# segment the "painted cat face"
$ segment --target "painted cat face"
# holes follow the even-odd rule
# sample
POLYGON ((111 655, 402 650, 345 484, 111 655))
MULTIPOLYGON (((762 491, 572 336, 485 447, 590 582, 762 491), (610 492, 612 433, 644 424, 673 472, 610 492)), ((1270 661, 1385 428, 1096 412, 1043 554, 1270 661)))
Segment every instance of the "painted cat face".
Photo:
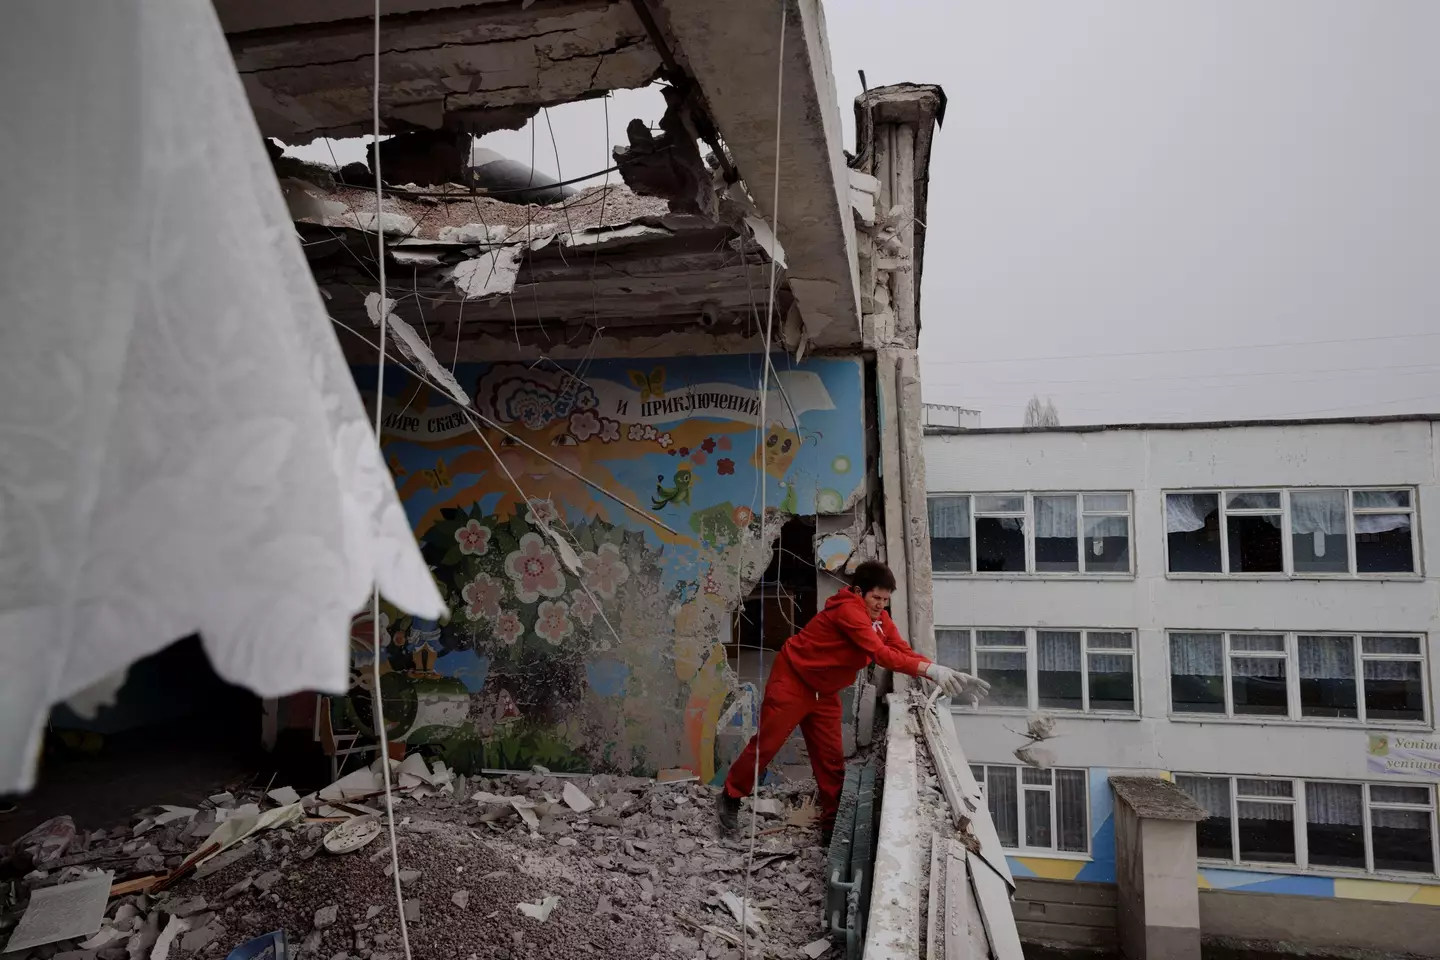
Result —
POLYGON ((759 467, 761 462, 761 451, 763 451, 765 473, 776 479, 781 479, 786 475, 792 465, 801 447, 801 437, 795 432, 776 423, 772 425, 765 431, 761 448, 752 455, 750 462, 752 466, 759 467))

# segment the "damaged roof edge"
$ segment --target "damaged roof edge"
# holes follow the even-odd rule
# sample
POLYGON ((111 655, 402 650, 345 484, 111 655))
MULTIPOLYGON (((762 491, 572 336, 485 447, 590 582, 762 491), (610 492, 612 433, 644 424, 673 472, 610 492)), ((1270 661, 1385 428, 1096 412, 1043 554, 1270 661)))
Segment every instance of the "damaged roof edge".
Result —
POLYGON ((933 136, 936 128, 942 124, 948 99, 940 85, 907 82, 869 89, 855 99, 857 157, 872 152, 875 125, 889 123, 907 123, 915 126, 914 192, 915 196, 914 262, 916 331, 924 324, 921 307, 925 242, 928 231, 928 189, 933 136))

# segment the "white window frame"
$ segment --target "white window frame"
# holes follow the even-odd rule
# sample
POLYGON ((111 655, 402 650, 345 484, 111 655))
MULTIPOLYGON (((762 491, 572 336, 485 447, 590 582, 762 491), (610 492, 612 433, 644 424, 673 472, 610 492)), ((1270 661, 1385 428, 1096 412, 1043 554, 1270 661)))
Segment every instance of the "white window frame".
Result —
POLYGON ((1403 484, 1386 486, 1242 487, 1223 487, 1163 490, 1161 498, 1161 529, 1164 534, 1165 575, 1167 579, 1249 579, 1272 580, 1299 579, 1424 580, 1417 488, 1403 484), (1294 567, 1290 497, 1292 493, 1318 493, 1330 491, 1344 493, 1346 502, 1347 572, 1295 571, 1294 567), (1221 572, 1205 572, 1171 571, 1169 554, 1168 497, 1172 495, 1215 495, 1218 501, 1221 572), (1275 572, 1230 572, 1228 520, 1230 515, 1243 516, 1273 515, 1276 511, 1268 508, 1229 508, 1229 496, 1241 493, 1279 493, 1281 501, 1281 526, 1282 570, 1275 572), (1370 573, 1357 571, 1355 519, 1357 515, 1390 515, 1409 514, 1412 554, 1412 571, 1370 573), (1406 492, 1409 496, 1409 507, 1356 508, 1354 504, 1356 492, 1406 492))
POLYGON ((1059 859, 1092 860, 1090 784, 1089 772, 1086 768, 1070 767, 1045 768, 1051 773, 1049 785, 1028 785, 1024 783, 1025 771, 1036 769, 1022 765, 970 763, 971 774, 982 788, 988 814, 988 768, 998 768, 1014 771, 1016 782, 1016 820, 1019 845, 1015 847, 1000 846, 1008 855, 1033 856, 1059 859), (1084 789, 1083 821, 1085 825, 1085 851, 1059 850, 1058 845, 1060 831, 1058 801, 1054 773, 1059 770, 1080 773, 1084 789), (1052 847, 1028 847, 1024 842, 1027 835, 1025 793, 1026 789, 1049 793, 1049 801, 1052 847))
POLYGON ((1031 713, 1042 709, 1066 717, 1095 717, 1107 719, 1139 719, 1141 707, 1141 687, 1138 636, 1136 628, 1058 627, 1005 627, 995 626, 969 627, 936 626, 934 631, 966 631, 970 633, 969 663, 955 667, 974 676, 979 676, 978 658, 982 645, 979 640, 980 631, 1022 632, 1025 636, 1025 647, 984 645, 986 651, 1018 653, 1023 651, 1026 658, 1026 706, 986 706, 984 702, 974 705, 952 704, 953 711, 1031 713), (1040 706, 1038 684, 1038 635, 1039 631, 1080 634, 1080 646, 1082 689, 1082 708, 1078 710, 1040 706), (1091 653, 1130 656, 1132 661, 1132 684, 1134 705, 1131 710, 1091 710, 1090 705, 1090 686, 1089 659, 1091 653), (1100 634, 1127 634, 1132 644, 1128 649, 1115 647, 1090 647, 1091 633, 1100 634))
POLYGON ((992 491, 970 492, 927 492, 927 499, 969 499, 970 553, 969 571, 933 571, 934 578, 980 578, 1003 579, 1012 578, 1133 580, 1135 576, 1135 552, 1136 529, 1134 514, 1134 498, 1132 490, 1045 490, 998 492, 992 491), (1037 571, 1035 567, 1035 502, 1036 498, 1076 497, 1077 514, 1076 538, 1080 569, 1073 571, 1037 571), (982 518, 1020 518, 1024 521, 1025 571, 977 571, 978 539, 976 535, 976 522, 982 518), (1127 547, 1127 571, 1087 571, 1084 544, 1084 521, 1086 517, 1125 517, 1128 526, 1127 547), (1024 497, 1024 511, 977 511, 977 500, 983 497, 1024 497), (1123 496, 1126 500, 1126 510, 1085 509, 1085 495, 1093 496, 1123 496))
POLYGON ((1428 661, 1428 634, 1424 632, 1370 631, 1357 632, 1335 631, 1298 631, 1258 630, 1236 631, 1176 628, 1166 630, 1166 663, 1168 713, 1172 719, 1197 722, 1290 723, 1319 726, 1364 727, 1413 731, 1433 729, 1432 694, 1428 661), (1356 718, 1304 716, 1301 698, 1299 639, 1303 637, 1345 638, 1351 640, 1358 708, 1356 718), (1176 634, 1186 635, 1203 634, 1221 636, 1225 709, 1223 713, 1189 712, 1177 710, 1174 701, 1170 647, 1176 634), (1421 666, 1423 718, 1412 721, 1367 718, 1364 665, 1366 660, 1419 662, 1421 666), (1285 658, 1287 710, 1285 715, 1236 713, 1234 709, 1232 659, 1236 656, 1251 658, 1285 658), (1418 654, 1366 654, 1364 650, 1364 638, 1398 638, 1418 640, 1418 654), (1234 651, 1231 638, 1249 636, 1284 636, 1284 652, 1234 651))
POLYGON ((1377 877, 1413 883, 1440 880, 1440 821, 1437 817, 1436 784, 1405 781, 1385 782, 1344 780, 1335 778, 1272 777, 1176 772, 1175 777, 1229 781, 1231 857, 1227 859, 1208 857, 1197 857, 1200 864, 1292 874, 1302 872, 1343 877, 1377 877), (1364 869, 1310 864, 1306 783, 1356 785, 1361 786, 1366 865, 1364 869), (1377 871, 1374 866, 1374 841, 1372 829, 1372 810, 1387 809, 1428 812, 1430 825, 1432 872, 1377 871), (1292 805, 1294 809, 1292 824, 1294 829, 1295 863, 1241 860, 1239 806, 1240 802, 1260 802, 1292 805), (1431 797, 1428 806, 1372 800, 1372 788, 1388 786, 1426 789, 1431 797), (1292 790, 1291 797, 1241 797, 1238 792, 1239 780, 1259 780, 1289 782, 1292 790))

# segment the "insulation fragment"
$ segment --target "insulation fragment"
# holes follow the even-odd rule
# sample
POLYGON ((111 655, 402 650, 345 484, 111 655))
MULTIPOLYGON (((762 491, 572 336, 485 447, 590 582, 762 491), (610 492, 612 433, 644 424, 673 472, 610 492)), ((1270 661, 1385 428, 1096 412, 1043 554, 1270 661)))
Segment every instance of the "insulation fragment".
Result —
MULTIPOLYGON (((469 406, 470 398, 451 373, 438 360, 431 349, 408 323, 394 313, 395 299, 385 298, 385 309, 388 316, 387 324, 398 349, 408 360, 423 367, 428 377, 444 390, 450 397, 463 406, 469 406)), ((375 326, 380 326, 380 295, 373 292, 366 295, 365 303, 367 314, 375 326)))

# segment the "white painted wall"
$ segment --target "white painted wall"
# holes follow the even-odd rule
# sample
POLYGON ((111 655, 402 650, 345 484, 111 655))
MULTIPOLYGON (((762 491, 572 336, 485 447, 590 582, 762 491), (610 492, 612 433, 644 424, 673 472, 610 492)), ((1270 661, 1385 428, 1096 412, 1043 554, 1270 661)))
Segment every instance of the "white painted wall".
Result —
MULTIPOLYGON (((1137 770, 1365 779, 1365 729, 1284 721, 1171 719, 1166 630, 1399 631, 1426 634, 1432 727, 1440 681, 1440 578, 1440 536, 1425 537, 1427 527, 1440 524, 1436 442, 1431 421, 1066 432, 977 432, 926 438, 926 477, 931 494, 1063 490, 1133 492, 1132 542, 1135 577, 1121 580, 935 574, 935 627, 1078 627, 1136 630, 1141 716, 1116 720, 1059 714, 1058 737, 1049 743, 1060 765, 1137 770), (1339 486, 1416 486, 1423 579, 1381 581, 1174 579, 1165 577, 1164 490, 1212 487, 1339 486)), ((956 726, 971 762, 1013 763, 1025 712, 957 709, 956 726)))

